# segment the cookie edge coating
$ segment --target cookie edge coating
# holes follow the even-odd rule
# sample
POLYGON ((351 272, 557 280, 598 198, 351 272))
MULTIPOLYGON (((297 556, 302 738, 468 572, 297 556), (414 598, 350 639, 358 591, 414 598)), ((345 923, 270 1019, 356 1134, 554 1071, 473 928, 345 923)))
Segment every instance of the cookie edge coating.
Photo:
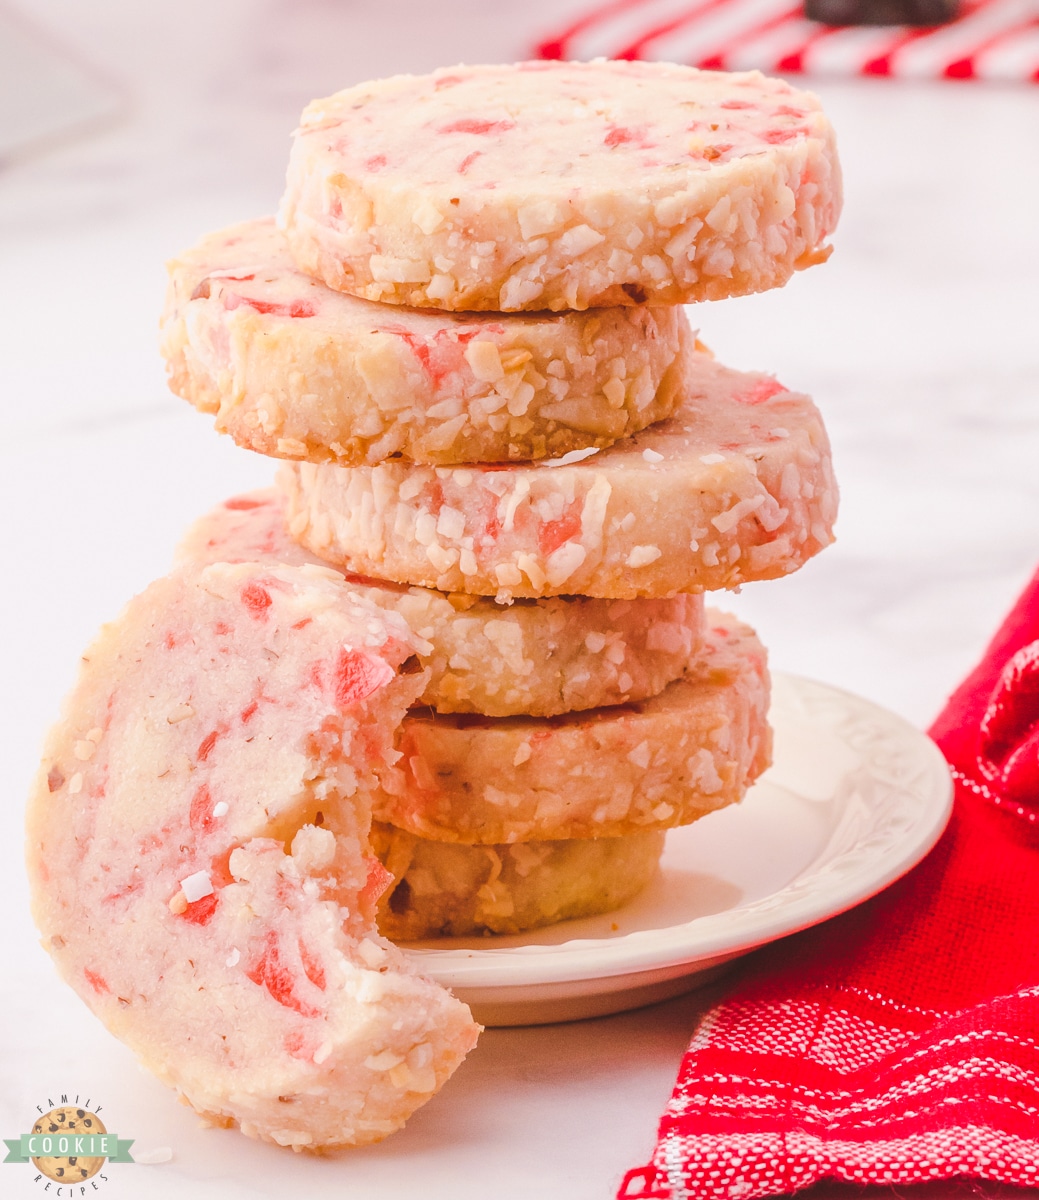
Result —
MULTIPOLYGON (((431 672, 420 702, 444 713, 468 713, 489 717, 549 716, 648 699, 679 677, 698 654, 704 638, 704 596, 682 592, 668 599, 620 602, 589 597, 552 597, 502 607, 488 598, 438 592, 433 589, 396 585, 374 579, 352 579, 349 585, 381 607, 405 619, 421 642, 416 657, 431 672), (469 624, 479 620, 488 646, 494 645, 495 660, 486 664, 473 658, 469 624), (501 664, 509 665, 509 688, 501 687, 501 664), (457 636, 445 637, 445 622, 458 622, 457 636), (371 595, 385 589, 386 605, 371 595), (628 611, 616 615, 613 606, 618 603, 628 611), (616 662, 618 646, 623 646, 623 656, 616 662), (429 605, 421 615, 415 609, 429 605)), ((291 541, 284 525, 282 496, 270 487, 230 497, 196 520, 183 535, 176 552, 177 562, 264 561, 311 564, 341 574, 341 570, 291 541), (256 520, 255 538, 250 530, 238 551, 233 542, 248 521, 256 520), (271 520, 282 540, 279 546, 271 536, 271 520), (228 534, 222 523, 240 524, 228 534)))
POLYGON ((690 824, 716 810, 741 801, 749 787, 771 765, 772 731, 768 721, 771 683, 765 649, 753 629, 726 613, 708 610, 708 648, 687 673, 658 696, 636 705, 622 705, 560 719, 515 718, 504 721, 456 722, 415 711, 404 721, 399 746, 403 754, 397 766, 384 774, 374 805, 374 818, 429 840, 475 845, 611 837, 690 824), (698 707, 714 711, 707 744, 688 748, 680 761, 663 735, 685 730, 698 707), (604 766, 615 792, 606 795, 605 775, 595 776, 595 785, 578 782, 567 764, 604 766), (737 744, 727 753, 709 735, 721 725, 737 731, 737 744), (635 722, 659 712, 660 729, 651 743, 635 722), (512 765, 511 776, 502 777, 501 765, 512 765))
POLYGON ((695 432, 696 411, 680 408, 673 419, 583 461, 560 464, 523 464, 501 471, 498 511, 505 510, 504 530, 510 529, 510 514, 554 493, 581 494, 582 506, 578 527, 552 552, 541 552, 540 535, 509 533, 515 547, 503 550, 497 535, 476 542, 467 491, 478 468, 428 468, 390 462, 376 467, 340 468, 330 464, 283 464, 274 481, 285 498, 290 535, 313 553, 349 571, 443 591, 512 599, 578 594, 605 599, 668 598, 680 592, 713 591, 789 575, 833 542, 839 498, 828 435, 819 410, 808 396, 786 390, 770 376, 727 368, 698 352, 690 358, 689 386, 726 380, 800 406, 796 413, 767 413, 773 422, 789 417, 782 455, 757 455, 753 442, 717 460, 725 474, 707 489, 701 476, 706 458, 669 454, 658 477, 654 469, 654 437, 670 437, 672 423, 686 423, 695 432), (627 454, 641 445, 645 489, 668 520, 633 519, 643 495, 630 483, 631 463, 615 464, 615 454, 627 454), (432 487, 440 496, 440 509, 433 515, 422 497, 432 487), (440 519, 444 511, 462 516, 461 532, 440 519))
MULTIPOLYGON (((321 127, 306 128, 307 113, 320 114, 348 90, 308 105, 294 140, 278 219, 299 267, 335 289, 384 303, 459 311, 555 311, 621 305, 690 303, 759 292, 784 285, 797 270, 825 261, 831 252, 825 241, 836 227, 842 203, 842 182, 834 132, 815 94, 797 91, 798 100, 808 103, 815 129, 801 141, 771 146, 767 170, 752 165, 761 155, 747 155, 712 169, 709 184, 697 173, 698 186, 649 189, 628 198, 609 187, 575 205, 572 224, 552 232, 548 249, 528 250, 516 212, 495 203, 493 194, 458 191, 432 234, 424 233, 413 221, 420 194, 379 188, 377 174, 355 178, 344 173, 331 154, 311 153, 309 139, 320 139, 321 127), (355 223, 347 232, 352 238, 363 225, 369 235, 363 251, 344 253, 327 222, 316 219, 333 194, 355 223), (462 238, 464 247, 497 245, 502 266, 452 264, 457 275, 437 269, 453 236, 462 238), (614 227, 640 229, 639 257, 654 262, 654 269, 620 271, 610 263, 616 252, 635 258, 611 236, 614 227), (578 252, 565 238, 581 236, 578 252), (743 228, 743 241, 733 241, 731 233, 743 228), (371 215, 378 210, 382 224, 373 225, 371 215)), ((756 72, 696 72, 775 84, 780 81, 756 72)), ((384 83, 428 77, 398 76, 384 83)))
POLYGON ((696 342, 686 316, 678 307, 646 306, 637 320, 628 307, 573 314, 573 343, 580 357, 571 364, 565 328, 493 331, 472 339, 460 353, 464 387, 445 390, 426 371, 419 356, 429 345, 420 343, 417 357, 407 336, 376 329, 379 354, 372 355, 372 338, 355 329, 338 334, 313 317, 261 312, 243 302, 228 310, 218 295, 195 295, 205 279, 198 261, 208 244, 256 223, 219 230, 167 264, 169 279, 159 338, 170 390, 213 418, 217 432, 228 434, 239 446, 272 458, 349 466, 371 465, 397 458, 428 465, 494 464, 559 457, 577 450, 605 448, 671 415, 679 402, 683 362, 696 342), (205 343, 215 333, 227 346, 227 366, 217 371, 205 343), (552 369, 558 364, 580 374, 557 399, 552 369), (448 404, 452 414, 433 417, 423 413, 448 404), (591 338, 599 336, 604 349, 590 353, 591 338), (401 391, 411 399, 401 405, 401 391))

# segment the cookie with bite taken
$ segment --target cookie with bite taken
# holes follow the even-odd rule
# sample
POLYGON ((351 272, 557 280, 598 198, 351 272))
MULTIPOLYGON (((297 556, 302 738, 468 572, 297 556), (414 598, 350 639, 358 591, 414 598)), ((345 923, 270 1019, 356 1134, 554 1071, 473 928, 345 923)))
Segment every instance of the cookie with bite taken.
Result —
POLYGON ((206 1119, 297 1150, 375 1142, 396 1129, 445 1082, 475 1042, 478 1030, 466 1006, 417 972, 376 930, 376 903, 390 879, 368 843, 374 773, 391 762, 393 732, 422 683, 421 674, 399 674, 414 648, 405 622, 365 602, 341 579, 311 567, 218 564, 177 570, 136 597, 85 653, 79 678, 48 741, 29 805, 27 853, 33 911, 43 942, 64 978, 114 1034, 206 1119))

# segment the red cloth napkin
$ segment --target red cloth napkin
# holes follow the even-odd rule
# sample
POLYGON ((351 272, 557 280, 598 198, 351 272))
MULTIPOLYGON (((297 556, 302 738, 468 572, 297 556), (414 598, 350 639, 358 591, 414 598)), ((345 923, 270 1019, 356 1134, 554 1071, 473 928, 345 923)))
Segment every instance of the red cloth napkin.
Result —
POLYGON ((801 0, 600 0, 567 26, 542 41, 537 50, 543 58, 589 59, 598 56, 678 62, 709 69, 744 70, 757 68, 771 74, 804 74, 812 76, 884 76, 907 79, 975 79, 999 82, 1039 82, 1039 17, 1034 0, 961 0, 959 19, 939 27, 877 26, 832 27, 804 18, 801 0))
POLYGON ((617 1195, 661 1200, 743 1200, 795 1191, 823 1179, 879 1185, 909 1184, 965 1176, 1039 1187, 1039 574, 1035 575, 977 667, 957 691, 930 731, 953 768, 957 792, 951 824, 932 853, 904 878, 866 904, 815 928, 777 943, 760 953, 736 990, 705 1018, 688 1047, 650 1165, 629 1172, 617 1195))

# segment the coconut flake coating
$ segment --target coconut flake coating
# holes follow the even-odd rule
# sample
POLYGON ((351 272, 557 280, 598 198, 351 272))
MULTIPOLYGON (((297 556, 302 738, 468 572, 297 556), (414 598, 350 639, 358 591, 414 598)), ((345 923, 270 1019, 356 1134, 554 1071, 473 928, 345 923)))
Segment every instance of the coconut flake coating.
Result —
MULTIPOLYGON (((703 643, 704 608, 702 595, 684 594, 661 600, 609 601, 572 595, 500 605, 493 600, 348 576, 350 588, 381 609, 402 616, 419 640, 417 656, 428 677, 420 702, 444 713, 467 712, 495 716, 529 715, 544 716, 640 700, 657 694, 685 671, 703 643)), ((186 534, 177 552, 184 562, 252 561, 329 566, 292 540, 285 525, 283 500, 275 490, 266 489, 230 498, 197 521, 186 534)))
POLYGON ((833 132, 815 96, 758 73, 723 73, 661 63, 598 60, 452 68, 361 84, 308 105, 296 132, 279 219, 299 267, 334 288, 376 301, 453 310, 554 310, 640 304, 674 304, 755 292, 780 285, 797 269, 824 260, 841 205, 841 182, 833 132))
POLYGON ((566 920, 614 911, 635 897, 653 877, 664 847, 665 833, 659 830, 616 838, 599 838, 473 846, 426 840, 376 821, 372 828, 372 845, 395 881, 379 901, 379 929, 395 942, 451 936, 519 933, 566 920))
POLYGON ((727 615, 709 610, 707 644, 689 673, 658 696, 640 703, 546 719, 452 717, 414 709, 404 720, 398 744, 402 758, 384 777, 374 803, 375 818, 433 841, 469 843, 509 843, 577 838, 622 837, 636 832, 685 825, 738 800, 770 762, 771 736, 767 721, 769 685, 765 651, 751 629, 727 615))
POLYGON ((222 564, 176 571, 139 595, 90 647, 61 720, 50 734, 29 804, 27 853, 35 922, 62 975, 117 1037, 209 1120, 297 1150, 372 1142, 393 1131, 438 1089, 474 1044, 477 1030, 465 1005, 414 972, 400 953, 375 932, 375 904, 388 879, 368 843, 373 772, 392 758, 392 734, 420 682, 395 670, 413 649, 405 624, 352 594, 346 584, 310 568, 222 564))
POLYGON ((694 341, 680 308, 612 308, 581 313, 542 313, 505 318, 497 314, 450 314, 377 305, 329 289, 297 269, 271 219, 252 221, 217 232, 169 264, 170 280, 162 323, 162 346, 172 389, 204 412, 215 414, 217 428, 246 448, 277 457, 352 465, 399 457, 426 463, 497 462, 560 455, 577 448, 607 445, 671 414, 677 402, 678 358, 694 341))
POLYGON ((673 417, 580 461, 499 467, 432 468, 400 463, 351 468, 295 463, 281 468, 278 482, 286 496, 290 532, 313 552, 352 571, 453 592, 518 597, 576 594, 612 598, 663 597, 679 592, 729 588, 790 573, 831 542, 838 498, 826 433, 818 410, 807 396, 789 391, 768 375, 731 371, 699 351, 689 357, 681 406, 673 417))

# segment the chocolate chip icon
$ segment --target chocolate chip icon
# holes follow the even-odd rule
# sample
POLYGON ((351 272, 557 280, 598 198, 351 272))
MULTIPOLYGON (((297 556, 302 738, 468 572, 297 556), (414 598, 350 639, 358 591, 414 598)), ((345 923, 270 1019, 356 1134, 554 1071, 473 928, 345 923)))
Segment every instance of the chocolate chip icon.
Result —
MULTIPOLYGON (((74 1151, 74 1137, 88 1134, 105 1134, 107 1130, 98 1116, 87 1110, 63 1106, 49 1111, 34 1123, 32 1133, 51 1136, 54 1149, 61 1147, 74 1151)), ((100 1170, 105 1161, 104 1157, 88 1157, 67 1153, 63 1155, 53 1155, 33 1157, 32 1162, 41 1173, 49 1179, 61 1183, 81 1182, 90 1178, 100 1170)))

